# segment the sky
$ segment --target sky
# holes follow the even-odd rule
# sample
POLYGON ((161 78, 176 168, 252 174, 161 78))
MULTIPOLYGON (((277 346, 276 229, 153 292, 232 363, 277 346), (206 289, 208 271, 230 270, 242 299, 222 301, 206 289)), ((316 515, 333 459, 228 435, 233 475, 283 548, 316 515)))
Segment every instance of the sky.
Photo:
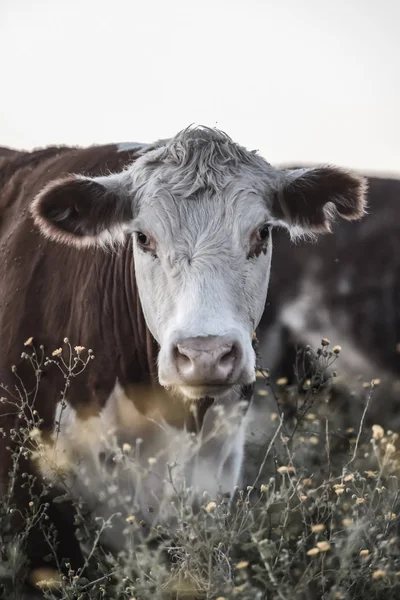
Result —
POLYGON ((53 144, 85 145, 129 141, 149 142, 173 135, 191 123, 219 127, 239 143, 259 151, 272 164, 332 163, 368 172, 400 175, 400 2, 396 0, 241 0, 0 0, 0 46, 1 68, 0 119, 0 145, 26 149, 53 144))

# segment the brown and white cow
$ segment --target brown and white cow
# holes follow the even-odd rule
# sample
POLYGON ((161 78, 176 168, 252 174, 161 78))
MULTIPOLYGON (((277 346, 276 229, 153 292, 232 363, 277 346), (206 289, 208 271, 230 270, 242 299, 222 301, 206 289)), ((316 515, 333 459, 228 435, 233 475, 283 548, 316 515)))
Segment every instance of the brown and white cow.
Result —
MULTIPOLYGON (((277 224, 288 229, 292 237, 328 231, 336 214, 346 220, 360 219, 364 211, 365 180, 334 166, 282 171, 272 166, 259 155, 238 145, 221 131, 201 127, 186 129, 173 138, 146 146, 112 145, 82 149, 62 147, 30 152, 3 153, 0 172, 0 298, 1 378, 10 390, 15 383, 15 369, 28 390, 35 387, 30 361, 20 357, 26 339, 49 355, 64 339, 94 350, 95 358, 79 377, 71 379, 66 406, 59 401, 64 382, 63 373, 52 364, 44 366, 33 407, 42 420, 41 435, 48 444, 59 445, 64 463, 74 463, 83 480, 71 479, 75 492, 85 494, 93 505, 97 482, 99 460, 110 440, 110 428, 133 447, 141 439, 141 453, 134 459, 152 467, 143 479, 130 482, 130 499, 146 521, 168 516, 174 491, 167 479, 167 466, 172 463, 180 469, 180 482, 192 490, 192 501, 206 491, 214 498, 218 493, 232 493, 238 482, 242 466, 245 422, 240 400, 249 399, 255 376, 255 356, 251 340, 265 307, 272 251, 271 230, 277 224)), ((49 517, 61 531, 58 553, 79 564, 79 548, 60 505, 50 504, 49 517)), ((27 458, 18 472, 15 499, 22 515, 29 498, 27 488, 19 488, 21 473, 35 474, 37 491, 43 475, 50 476, 45 461, 27 458)), ((29 558, 37 565, 49 550, 38 531, 32 531, 28 546, 29 558)), ((10 466, 9 439, 1 441, 0 460, 1 487, 5 490, 10 466)), ((17 416, 6 402, 2 407, 1 426, 7 431, 20 427, 17 416)), ((65 343, 62 356, 67 360, 69 345, 65 343)))

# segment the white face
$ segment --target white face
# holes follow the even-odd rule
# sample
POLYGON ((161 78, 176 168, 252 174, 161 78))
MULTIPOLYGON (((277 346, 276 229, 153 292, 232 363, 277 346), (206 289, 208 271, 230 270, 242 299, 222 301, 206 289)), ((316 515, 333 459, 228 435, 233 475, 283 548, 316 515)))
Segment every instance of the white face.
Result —
POLYGON ((252 337, 261 317, 266 300, 270 269, 272 245, 270 235, 269 213, 262 198, 249 191, 244 191, 235 195, 232 190, 218 196, 205 193, 190 199, 174 197, 166 192, 168 182, 165 190, 159 189, 156 195, 144 195, 136 218, 133 223, 136 241, 134 247, 135 270, 140 297, 147 325, 161 347, 158 363, 159 380, 163 386, 174 389, 191 399, 222 394, 233 385, 249 384, 255 379, 255 355, 252 346, 252 337))
POLYGON ((251 383, 255 377, 255 357, 251 338, 264 310, 270 272, 272 245, 270 230, 275 223, 290 229, 291 235, 327 231, 334 215, 338 214, 347 219, 359 218, 363 212, 364 183, 360 178, 333 168, 321 168, 284 171, 274 168, 256 154, 236 145, 224 133, 206 129, 186 130, 146 152, 122 173, 93 179, 71 176, 64 180, 50 183, 33 202, 32 212, 36 221, 47 236, 78 246, 114 242, 133 234, 135 270, 141 302, 148 327, 160 345, 158 368, 160 383, 191 400, 207 396, 222 396, 237 386, 251 383))

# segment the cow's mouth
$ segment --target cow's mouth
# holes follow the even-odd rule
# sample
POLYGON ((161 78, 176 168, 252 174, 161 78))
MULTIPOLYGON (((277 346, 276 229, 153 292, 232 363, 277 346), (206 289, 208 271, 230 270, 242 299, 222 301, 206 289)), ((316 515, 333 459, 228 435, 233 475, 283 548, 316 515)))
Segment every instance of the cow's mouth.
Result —
POLYGON ((217 399, 222 397, 232 390, 233 385, 223 384, 210 384, 208 385, 204 384, 202 385, 191 386, 185 385, 179 386, 179 390, 182 395, 186 400, 191 401, 200 401, 205 397, 217 399))
POLYGON ((208 410, 224 396, 234 388, 237 394, 237 401, 244 401, 243 408, 245 412, 249 404, 253 393, 254 383, 249 384, 217 386, 197 386, 192 392, 193 397, 189 399, 188 395, 184 395, 181 388, 170 389, 170 397, 169 402, 164 405, 164 417, 168 423, 180 429, 184 427, 187 431, 197 433, 201 430, 205 416, 208 410), (214 393, 206 393, 207 390, 214 393))

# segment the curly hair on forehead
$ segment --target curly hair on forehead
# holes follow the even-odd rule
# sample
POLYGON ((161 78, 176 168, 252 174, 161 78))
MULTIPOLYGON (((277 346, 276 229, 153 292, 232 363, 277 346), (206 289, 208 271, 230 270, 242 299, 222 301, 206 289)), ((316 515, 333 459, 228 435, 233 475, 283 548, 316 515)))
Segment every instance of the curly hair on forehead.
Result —
POLYGON ((225 133, 217 129, 204 126, 190 126, 178 132, 174 137, 167 140, 160 140, 157 150, 147 153, 144 167, 152 170, 160 168, 159 183, 168 182, 169 191, 185 196, 192 196, 201 191, 208 190, 218 194, 243 168, 250 167, 257 169, 264 168, 269 164, 254 151, 250 151, 236 143, 225 133))
POLYGON ((228 134, 221 130, 203 125, 195 126, 190 124, 189 126, 179 131, 171 140, 171 142, 178 141, 184 142, 194 140, 194 141, 215 142, 229 142, 235 145, 237 145, 228 134))

